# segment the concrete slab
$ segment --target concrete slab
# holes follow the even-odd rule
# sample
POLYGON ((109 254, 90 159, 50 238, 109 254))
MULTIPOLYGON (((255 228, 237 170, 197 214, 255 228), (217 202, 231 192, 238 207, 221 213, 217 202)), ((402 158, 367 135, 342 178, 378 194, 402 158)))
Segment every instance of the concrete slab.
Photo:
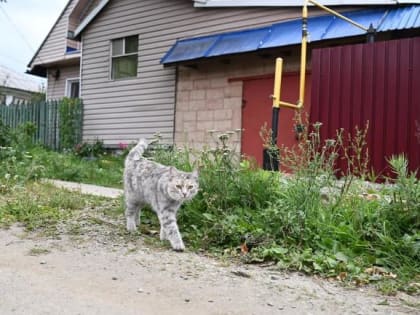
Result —
POLYGON ((88 184, 77 183, 58 180, 49 179, 45 179, 44 181, 52 184, 57 187, 80 192, 83 194, 87 194, 111 198, 119 198, 123 194, 123 190, 121 189, 112 188, 99 186, 88 184))

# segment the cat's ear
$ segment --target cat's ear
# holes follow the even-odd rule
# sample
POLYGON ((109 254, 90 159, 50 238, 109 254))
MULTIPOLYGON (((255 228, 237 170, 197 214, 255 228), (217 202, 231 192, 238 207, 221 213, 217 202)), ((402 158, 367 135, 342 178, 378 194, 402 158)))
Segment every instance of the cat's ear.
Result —
POLYGON ((198 178, 199 174, 199 173, 198 169, 194 169, 191 174, 192 174, 192 177, 197 178, 198 178))
POLYGON ((170 175, 174 175, 175 173, 175 169, 176 171, 175 167, 171 166, 169 168, 169 173, 170 175))

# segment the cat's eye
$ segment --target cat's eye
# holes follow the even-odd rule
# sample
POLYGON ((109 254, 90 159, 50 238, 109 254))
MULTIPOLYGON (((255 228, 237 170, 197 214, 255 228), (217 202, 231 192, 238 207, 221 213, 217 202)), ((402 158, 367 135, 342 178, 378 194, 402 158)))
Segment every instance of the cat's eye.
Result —
POLYGON ((182 189, 182 185, 178 185, 180 184, 176 185, 176 188, 181 189, 182 189))
POLYGON ((188 185, 187 189, 188 188, 190 191, 193 187, 193 185, 188 185))

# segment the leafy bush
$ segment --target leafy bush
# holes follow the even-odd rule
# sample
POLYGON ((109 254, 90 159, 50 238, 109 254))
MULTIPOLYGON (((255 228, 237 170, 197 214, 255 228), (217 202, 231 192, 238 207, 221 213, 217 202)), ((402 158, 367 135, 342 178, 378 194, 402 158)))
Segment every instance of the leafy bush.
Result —
POLYGON ((36 125, 32 122, 25 122, 12 132, 12 146, 16 147, 18 150, 22 151, 27 150, 34 146, 33 139, 34 136, 36 132, 36 125))
POLYGON ((82 133, 78 132, 81 128, 82 107, 80 99, 68 98, 64 98, 60 100, 59 108, 60 118, 59 130, 60 138, 60 147, 63 149, 70 149, 74 147, 81 139, 81 134, 82 133))
POLYGON ((22 183, 28 180, 36 179, 41 177, 43 169, 42 165, 37 164, 33 159, 33 155, 29 152, 32 147, 33 149, 32 138, 36 130, 34 123, 26 123, 21 125, 15 130, 12 131, 5 127, 6 132, 3 134, 6 146, 0 146, 0 179, 3 178, 4 182, 0 182, 4 190, 9 188, 18 182, 22 183))
POLYGON ((10 146, 11 142, 11 139, 10 128, 1 121, 3 120, 0 120, 0 146, 10 146))
POLYGON ((11 129, 0 120, 0 146, 6 147, 7 146, 12 146, 17 147, 20 149, 28 150, 27 149, 33 146, 33 137, 36 131, 36 126, 31 122, 27 122, 20 125, 14 130, 11 129))
POLYGON ((104 142, 98 139, 93 142, 84 142, 80 144, 76 144, 73 149, 73 152, 76 156, 88 158, 97 158, 105 154, 105 148, 103 143, 104 142))
POLYGON ((19 151, 11 147, 0 147, 0 177, 15 178, 13 179, 18 180, 24 182, 28 180, 40 178, 42 173, 43 167, 35 162, 31 153, 26 151, 19 151))

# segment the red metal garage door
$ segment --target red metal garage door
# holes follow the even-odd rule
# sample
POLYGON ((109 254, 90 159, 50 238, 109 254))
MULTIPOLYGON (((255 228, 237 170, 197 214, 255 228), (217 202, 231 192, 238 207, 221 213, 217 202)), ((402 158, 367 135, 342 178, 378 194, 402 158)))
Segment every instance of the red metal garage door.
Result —
MULTIPOLYGON (((262 161, 263 143, 259 135, 261 128, 265 123, 270 129, 271 127, 272 100, 269 96, 273 94, 274 76, 244 79, 243 92, 244 103, 242 111, 242 126, 244 130, 242 136, 241 149, 242 147, 242 154, 257 161, 258 165, 262 166, 262 161)), ((291 147, 297 143, 293 129, 294 121, 294 109, 282 108, 280 112, 278 136, 278 142, 279 146, 284 145, 291 147)), ((281 100, 296 103, 298 98, 299 82, 299 77, 298 73, 288 73, 283 75, 282 83, 281 100)), ((311 77, 308 73, 307 78, 307 83, 305 93, 305 110, 309 112, 310 104, 310 97, 311 77)))

